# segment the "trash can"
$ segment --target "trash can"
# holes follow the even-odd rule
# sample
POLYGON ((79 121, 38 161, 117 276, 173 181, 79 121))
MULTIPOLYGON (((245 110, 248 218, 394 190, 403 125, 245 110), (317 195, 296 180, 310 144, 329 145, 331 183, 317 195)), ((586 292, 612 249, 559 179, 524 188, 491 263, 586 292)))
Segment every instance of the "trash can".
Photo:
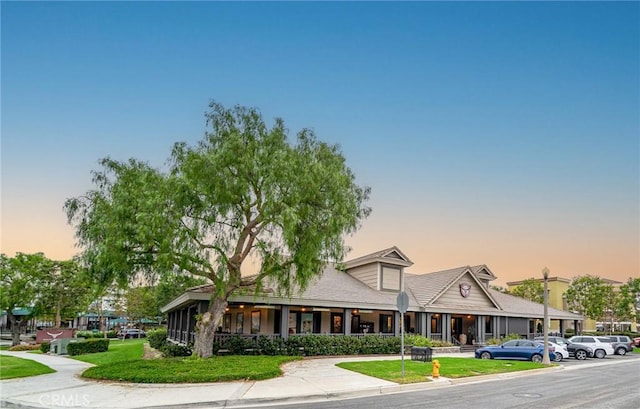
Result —
POLYGON ((411 360, 415 361, 430 362, 431 362, 432 358, 432 348, 428 347, 417 347, 415 346, 411 348, 411 360))

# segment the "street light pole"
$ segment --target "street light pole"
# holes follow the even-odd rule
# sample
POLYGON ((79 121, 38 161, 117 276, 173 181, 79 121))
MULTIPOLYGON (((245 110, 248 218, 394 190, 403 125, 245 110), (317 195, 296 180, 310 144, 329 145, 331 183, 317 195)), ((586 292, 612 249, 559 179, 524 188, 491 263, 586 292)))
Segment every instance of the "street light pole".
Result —
POLYGON ((548 340, 549 316, 548 315, 548 283, 549 269, 545 266, 542 271, 544 280, 544 298, 543 296, 544 304, 544 318, 543 323, 544 343, 543 356, 542 365, 550 365, 549 353, 548 340))

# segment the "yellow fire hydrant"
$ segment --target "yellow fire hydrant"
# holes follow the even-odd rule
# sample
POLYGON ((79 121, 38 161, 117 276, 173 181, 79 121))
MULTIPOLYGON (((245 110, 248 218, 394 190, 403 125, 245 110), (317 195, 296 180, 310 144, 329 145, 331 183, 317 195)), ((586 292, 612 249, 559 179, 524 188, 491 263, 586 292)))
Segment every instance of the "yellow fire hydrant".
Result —
POLYGON ((433 369, 432 372, 432 376, 434 379, 439 378, 439 372, 440 364, 438 360, 433 360, 432 365, 433 369))

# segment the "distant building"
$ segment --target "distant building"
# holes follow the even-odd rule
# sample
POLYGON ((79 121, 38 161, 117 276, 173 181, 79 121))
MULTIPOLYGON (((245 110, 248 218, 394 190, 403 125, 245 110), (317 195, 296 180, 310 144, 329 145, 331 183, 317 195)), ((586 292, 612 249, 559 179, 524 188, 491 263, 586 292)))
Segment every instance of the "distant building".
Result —
MULTIPOLYGON (((549 306, 560 310, 569 311, 565 295, 571 284, 572 280, 564 277, 548 277, 548 294, 549 306)), ((585 317, 581 328, 577 329, 580 331, 594 332, 598 330, 603 330, 608 329, 609 324, 598 322, 595 320, 585 317)), ((636 322, 625 322, 623 323, 616 323, 614 330, 625 330, 636 331, 637 327, 636 322)), ((523 284, 524 280, 507 282, 507 288, 510 291, 523 284)), ((602 279, 606 284, 610 284, 616 289, 625 283, 608 279, 602 279)), ((555 332, 560 332, 559 321, 551 321, 550 326, 550 331, 555 332)), ((542 278, 535 278, 536 281, 543 282, 542 278)))

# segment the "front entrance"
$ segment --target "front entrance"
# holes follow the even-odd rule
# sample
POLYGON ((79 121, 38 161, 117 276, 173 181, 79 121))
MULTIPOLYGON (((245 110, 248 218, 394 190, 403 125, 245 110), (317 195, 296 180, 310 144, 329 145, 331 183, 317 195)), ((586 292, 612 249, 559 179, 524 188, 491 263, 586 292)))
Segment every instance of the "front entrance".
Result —
POLYGON ((462 345, 473 345, 477 337, 475 325, 476 316, 472 315, 454 315, 451 316, 451 337, 456 340, 462 345))

